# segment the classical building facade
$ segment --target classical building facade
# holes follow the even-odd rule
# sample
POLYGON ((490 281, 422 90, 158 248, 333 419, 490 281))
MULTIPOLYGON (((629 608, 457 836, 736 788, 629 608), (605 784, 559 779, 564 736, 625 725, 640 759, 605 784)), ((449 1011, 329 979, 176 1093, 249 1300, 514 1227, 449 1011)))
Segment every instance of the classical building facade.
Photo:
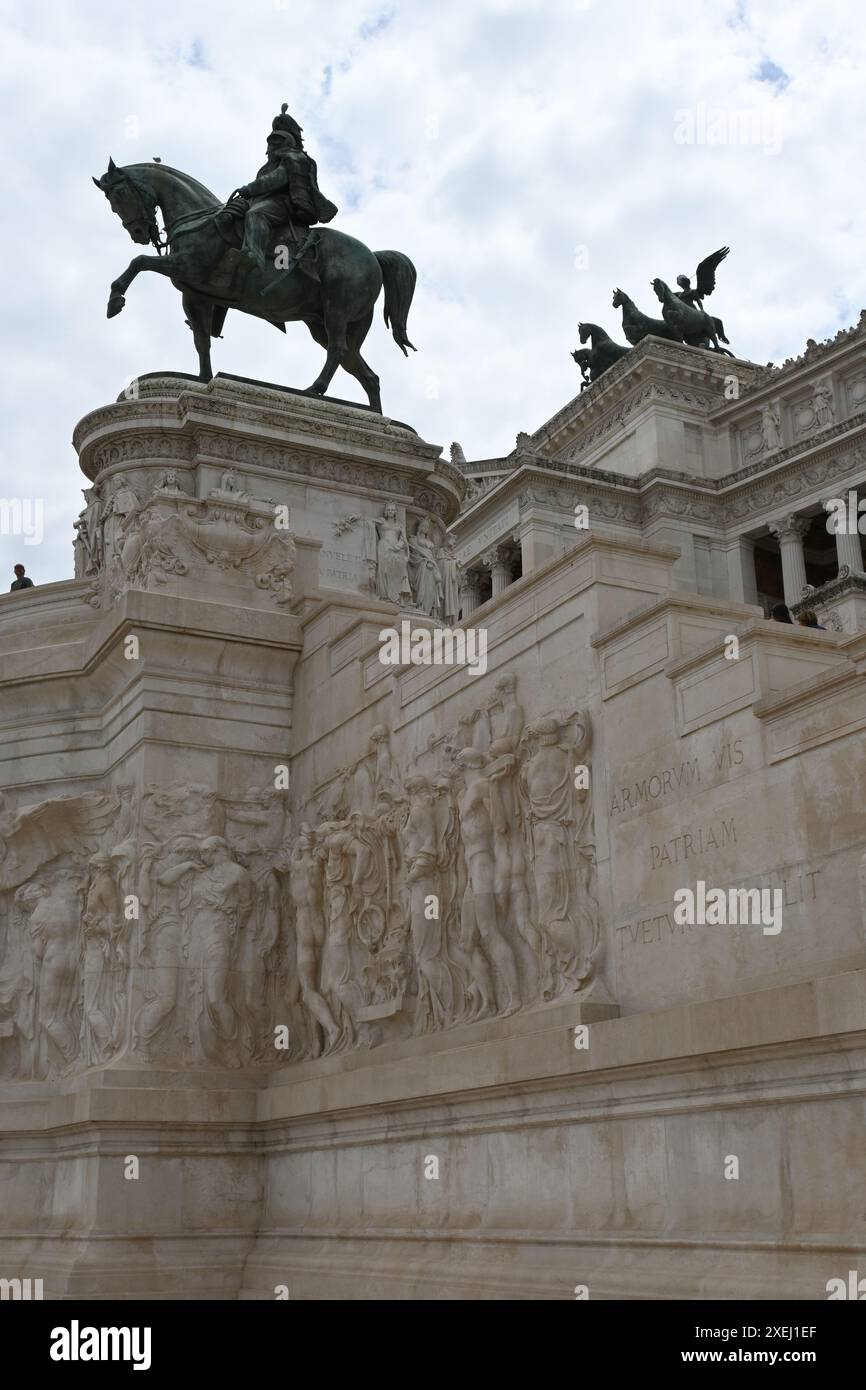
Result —
POLYGON ((136 394, 92 411, 74 431, 87 503, 75 526, 75 578, 0 598, 0 1125, 0 1276, 42 1279, 46 1297, 261 1298, 825 1298, 827 1284, 866 1257, 863 1098, 866 1031, 866 624, 860 535, 828 530, 826 506, 866 483, 866 332, 861 325, 776 370, 648 338, 505 458, 471 462, 370 411, 234 378, 142 377, 136 394), (778 601, 817 610, 823 630, 767 620, 778 601), (692 910, 710 891, 733 897, 730 918, 692 910))
POLYGON ((777 602, 815 607, 839 630, 855 631, 863 623, 862 548, 859 534, 828 532, 824 503, 864 486, 865 324, 861 322, 821 346, 811 342, 801 357, 768 369, 692 351, 650 337, 532 435, 522 434, 511 456, 461 464, 471 483, 470 503, 456 527, 457 555, 465 571, 466 611, 574 543, 575 507, 586 506, 594 534, 635 537, 676 546, 680 553, 674 568, 674 584, 685 591, 761 605, 766 612, 777 602))

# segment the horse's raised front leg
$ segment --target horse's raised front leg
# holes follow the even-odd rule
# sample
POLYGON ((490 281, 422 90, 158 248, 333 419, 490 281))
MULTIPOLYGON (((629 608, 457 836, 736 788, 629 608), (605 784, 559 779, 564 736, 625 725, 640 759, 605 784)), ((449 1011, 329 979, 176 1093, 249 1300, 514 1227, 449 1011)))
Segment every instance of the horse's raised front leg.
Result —
POLYGON ((115 317, 123 308, 125 303, 125 293, 140 271, 150 271, 168 276, 176 274, 179 270, 178 260, 170 255, 162 256, 141 255, 133 258, 125 272, 111 283, 111 292, 107 309, 107 318, 115 317))

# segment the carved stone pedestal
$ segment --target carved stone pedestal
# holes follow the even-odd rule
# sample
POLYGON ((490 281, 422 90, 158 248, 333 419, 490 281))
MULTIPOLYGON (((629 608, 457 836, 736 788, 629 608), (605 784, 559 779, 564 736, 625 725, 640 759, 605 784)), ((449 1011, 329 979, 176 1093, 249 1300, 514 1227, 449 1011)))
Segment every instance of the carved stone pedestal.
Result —
MULTIPOLYGON (((200 514, 179 512, 187 533, 202 547, 209 563, 237 565, 245 561, 238 533, 244 523, 241 508, 248 504, 248 523, 259 531, 268 518, 278 535, 320 547, 317 583, 324 589, 390 598, 384 572, 377 591, 377 546, 381 538, 383 510, 392 513, 408 557, 408 542, 421 523, 427 526, 434 552, 440 549, 466 485, 461 473, 409 427, 357 407, 222 375, 207 385, 183 377, 153 374, 137 380, 134 395, 92 412, 80 422, 73 436, 83 470, 95 485, 80 521, 78 549, 83 578, 111 565, 128 542, 129 530, 142 505, 155 499, 161 506, 177 493, 196 500, 200 514), (234 517, 234 543, 227 543, 229 516, 234 517)), ((149 583, 163 583, 166 567, 158 554, 151 565, 164 571, 149 583)))

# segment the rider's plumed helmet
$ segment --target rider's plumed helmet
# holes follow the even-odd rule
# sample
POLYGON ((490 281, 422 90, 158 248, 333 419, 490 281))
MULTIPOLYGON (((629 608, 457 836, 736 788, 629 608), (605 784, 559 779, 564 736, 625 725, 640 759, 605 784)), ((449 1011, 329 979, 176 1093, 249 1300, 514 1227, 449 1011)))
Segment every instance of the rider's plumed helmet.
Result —
POLYGON ((293 138, 297 143, 302 148, 302 129, 294 118, 288 114, 287 103, 282 103, 280 114, 273 119, 270 140, 282 140, 286 137, 293 138))

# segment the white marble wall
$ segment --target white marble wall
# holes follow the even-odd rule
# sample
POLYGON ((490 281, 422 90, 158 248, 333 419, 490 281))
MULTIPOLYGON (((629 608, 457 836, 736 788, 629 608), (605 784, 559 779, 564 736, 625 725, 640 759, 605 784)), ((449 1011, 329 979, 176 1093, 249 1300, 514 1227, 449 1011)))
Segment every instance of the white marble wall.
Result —
MULTIPOLYGON (((751 606, 675 590, 671 547, 593 535, 537 568, 472 614, 486 645, 486 667, 383 664, 381 630, 403 620, 429 630, 431 617, 348 583, 341 592, 317 583, 318 547, 293 534, 259 547, 251 474, 205 474, 198 442, 188 455, 198 498, 183 502, 153 462, 159 495, 123 516, 118 566, 37 593, 25 627, 15 595, 0 597, 4 799, 0 806, 0 1121, 5 1127, 3 1273, 45 1277, 48 1296, 141 1292, 149 1297, 315 1297, 568 1297, 583 1283, 594 1297, 818 1297, 847 1255, 865 1197, 856 1149, 866 950, 859 884, 866 841, 862 640, 765 623, 751 606), (673 895, 701 879, 714 886, 778 886, 783 896, 783 929, 769 936, 753 925, 682 927, 672 922, 673 895), (723 1173, 731 1153, 742 1163, 739 1186, 723 1173)), ((211 392, 144 404, 181 426, 219 408, 226 437, 298 428, 303 406, 241 401, 233 424, 211 392)), ((369 505, 370 434, 315 415, 308 444, 362 456, 342 505, 369 505)), ((122 404, 78 431, 86 465, 97 445, 124 454, 122 404)), ((381 489, 415 488, 419 445, 401 438, 381 489)), ((448 509, 448 471, 412 497, 448 509)))

